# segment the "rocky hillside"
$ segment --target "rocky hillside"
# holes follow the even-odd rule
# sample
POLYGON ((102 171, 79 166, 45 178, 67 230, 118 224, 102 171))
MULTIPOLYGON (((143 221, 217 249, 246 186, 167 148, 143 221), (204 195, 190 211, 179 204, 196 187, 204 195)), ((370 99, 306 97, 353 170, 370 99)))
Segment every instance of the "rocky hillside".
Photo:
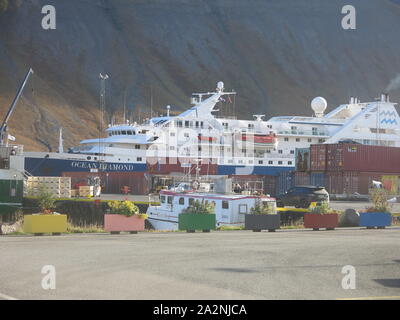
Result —
MULTIPOLYGON (((11 120, 10 130, 28 150, 46 150, 57 146, 59 127, 63 127, 67 147, 77 143, 80 139, 98 136, 99 118, 98 98, 100 85, 98 76, 101 71, 111 76, 107 83, 107 107, 108 117, 121 115, 125 100, 129 116, 138 119, 149 115, 151 102, 155 111, 164 112, 164 106, 170 104, 176 112, 188 107, 191 92, 214 89, 216 81, 223 80, 227 89, 235 89, 238 93, 235 104, 235 112, 242 117, 249 118, 256 113, 263 113, 269 116, 285 114, 311 114, 309 101, 318 94, 327 98, 330 108, 347 100, 353 94, 366 101, 378 96, 400 72, 400 0, 351 0, 357 11, 357 30, 343 30, 341 26, 341 8, 349 1, 333 0, 97 0, 0 0, 0 115, 6 111, 25 72, 31 66, 35 72, 11 120), (44 4, 53 4, 57 11, 56 30, 43 30, 41 9, 44 4)), ((223 105, 221 113, 233 114, 233 105, 223 105)), ((393 100, 400 101, 400 94, 395 85, 391 93, 393 100)))

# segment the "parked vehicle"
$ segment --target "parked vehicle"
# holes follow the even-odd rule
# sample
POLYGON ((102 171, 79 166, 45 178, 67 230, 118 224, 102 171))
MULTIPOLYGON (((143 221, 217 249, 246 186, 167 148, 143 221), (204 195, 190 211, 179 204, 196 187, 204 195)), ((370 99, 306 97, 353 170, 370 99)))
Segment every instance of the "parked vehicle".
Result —
POLYGON ((296 186, 289 189, 286 193, 282 194, 277 197, 277 207, 291 206, 295 206, 297 208, 307 208, 310 206, 311 202, 315 202, 320 203, 324 201, 329 203, 329 194, 324 187, 317 186, 313 186, 309 185, 310 186, 296 186))

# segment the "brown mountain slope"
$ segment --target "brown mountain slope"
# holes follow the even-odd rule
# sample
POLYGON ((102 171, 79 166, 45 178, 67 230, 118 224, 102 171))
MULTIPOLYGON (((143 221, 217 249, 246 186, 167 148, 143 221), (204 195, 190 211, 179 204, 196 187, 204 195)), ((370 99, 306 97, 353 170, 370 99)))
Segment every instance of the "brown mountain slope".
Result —
MULTIPOLYGON (((400 6, 397 0, 352 0, 357 12, 357 30, 345 30, 341 29, 341 8, 349 1, 333 0, 245 0, 56 0, 50 1, 57 9, 57 30, 45 30, 41 29, 41 7, 49 2, 42 0, 21 0, 18 7, 15 0, 8 0, 9 6, 0 15, 0 110, 4 115, 26 70, 31 66, 35 72, 10 122, 10 130, 27 149, 35 150, 56 147, 58 140, 58 130, 62 125, 67 146, 78 143, 80 139, 98 136, 99 113, 98 108, 99 83, 98 74, 103 71, 110 75, 107 85, 107 110, 109 116, 121 111, 125 95, 127 109, 136 119, 149 114, 150 96, 152 91, 154 108, 164 113, 164 106, 170 103, 175 111, 187 109, 190 95, 193 91, 212 90, 218 80, 223 80, 227 89, 237 90, 236 110, 242 118, 250 118, 253 113, 264 113, 268 116, 287 114, 311 114, 309 103, 314 96, 321 95, 327 98, 330 108, 347 100, 353 94, 367 101, 379 94, 400 71, 400 43, 398 33, 400 29, 400 6)), ((399 98, 398 92, 393 91, 392 100, 399 98)))

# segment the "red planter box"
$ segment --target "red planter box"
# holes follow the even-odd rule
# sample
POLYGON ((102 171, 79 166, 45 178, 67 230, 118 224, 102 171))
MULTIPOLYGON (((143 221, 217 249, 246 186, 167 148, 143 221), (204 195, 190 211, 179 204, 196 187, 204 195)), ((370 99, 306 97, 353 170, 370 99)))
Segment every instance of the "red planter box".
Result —
POLYGON ((317 230, 320 228, 333 229, 337 227, 338 225, 338 214, 335 213, 331 214, 322 214, 306 213, 304 216, 304 227, 307 228, 311 228, 315 230, 317 230))
POLYGON ((104 227, 105 231, 110 232, 131 232, 144 231, 145 227, 145 220, 135 215, 130 217, 127 217, 123 215, 117 214, 104 214, 104 227))

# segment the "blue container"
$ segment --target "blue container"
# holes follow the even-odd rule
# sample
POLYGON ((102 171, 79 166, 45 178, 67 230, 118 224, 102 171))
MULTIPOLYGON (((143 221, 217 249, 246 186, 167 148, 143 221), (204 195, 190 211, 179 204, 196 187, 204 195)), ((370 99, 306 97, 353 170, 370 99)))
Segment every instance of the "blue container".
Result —
POLYGON ((311 185, 325 187, 325 174, 323 173, 312 172, 310 176, 310 183, 311 185))
POLYGON ((362 212, 361 214, 360 212, 360 217, 359 222, 361 227, 384 227, 389 226, 391 225, 392 217, 390 213, 380 212, 362 212))
POLYGON ((286 193, 289 189, 293 187, 294 183, 294 176, 292 171, 288 171, 288 172, 280 172, 277 178, 277 186, 276 194, 279 195, 286 193))

